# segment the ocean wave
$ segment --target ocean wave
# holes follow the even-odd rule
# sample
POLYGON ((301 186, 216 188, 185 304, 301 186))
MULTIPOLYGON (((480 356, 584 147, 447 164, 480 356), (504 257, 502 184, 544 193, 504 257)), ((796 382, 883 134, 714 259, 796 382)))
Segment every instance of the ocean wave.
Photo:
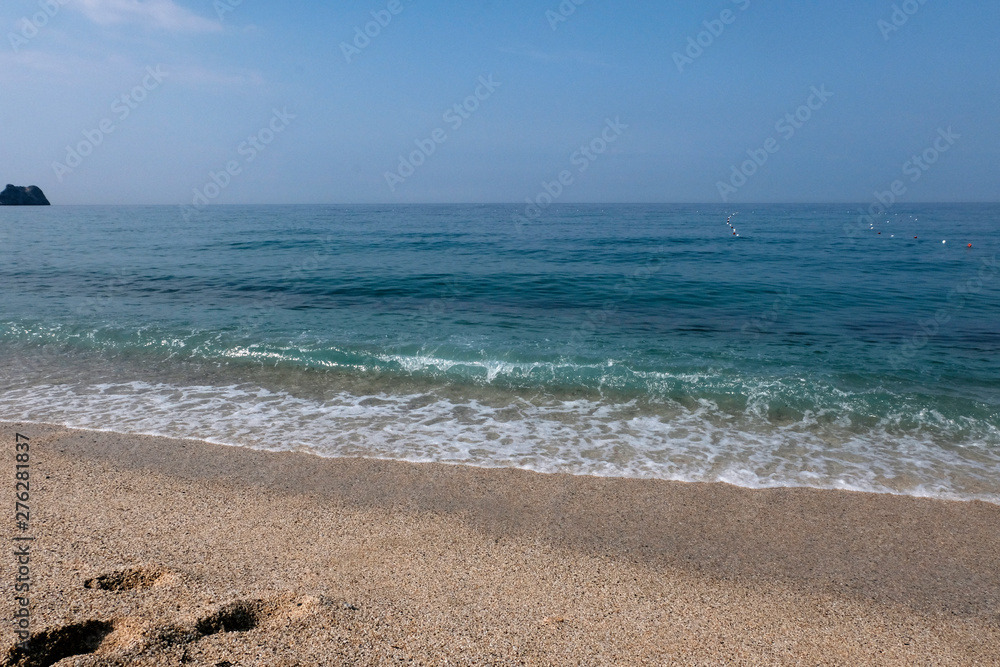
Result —
POLYGON ((741 213, 741 243, 727 235, 721 206, 555 206, 522 238, 509 222, 517 207, 214 207, 194 223, 184 222, 173 208, 61 208, 36 225, 8 225, 0 271, 0 417, 189 437, 263 448, 294 447, 330 456, 358 455, 595 474, 732 482, 748 486, 801 485, 994 500, 1000 491, 1000 345, 994 230, 998 208, 910 206, 890 220, 909 237, 964 239, 946 244, 904 240, 904 234, 846 238, 842 226, 855 215, 846 207, 761 207, 741 213))
POLYGON ((306 451, 327 457, 366 457, 527 469, 543 472, 707 482, 724 482, 751 488, 797 486, 903 494, 1000 503, 1000 448, 973 438, 951 441, 940 438, 949 421, 931 410, 909 416, 927 427, 898 432, 896 415, 860 432, 810 412, 797 421, 779 425, 759 420, 751 414, 731 415, 706 398, 689 407, 673 402, 651 405, 637 399, 620 403, 604 400, 483 396, 460 399, 435 393, 395 394, 387 391, 363 396, 341 391, 321 400, 248 385, 215 386, 136 382, 64 385, 44 384, 0 394, 0 419, 58 423, 73 427, 188 438, 275 451, 306 451))

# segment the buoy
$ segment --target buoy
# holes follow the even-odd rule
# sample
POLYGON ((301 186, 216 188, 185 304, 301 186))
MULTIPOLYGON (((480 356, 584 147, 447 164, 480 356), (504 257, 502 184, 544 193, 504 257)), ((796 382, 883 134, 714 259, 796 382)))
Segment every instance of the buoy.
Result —
POLYGON ((945 244, 946 244, 946 240, 943 240, 942 243, 945 244))
POLYGON ((972 248, 972 244, 970 242, 968 245, 968 248, 972 248))
POLYGON ((919 237, 915 236, 914 239, 917 239, 919 237))

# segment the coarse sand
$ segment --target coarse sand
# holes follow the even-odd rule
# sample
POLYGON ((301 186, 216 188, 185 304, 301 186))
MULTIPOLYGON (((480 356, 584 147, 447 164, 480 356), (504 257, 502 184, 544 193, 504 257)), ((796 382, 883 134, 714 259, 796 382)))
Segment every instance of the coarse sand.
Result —
MULTIPOLYGON (((326 459, 302 453, 272 453, 186 440, 67 429, 50 425, 1 423, 0 450, 8 461, 8 533, 15 550, 30 544, 30 644, 16 647, 15 622, 5 624, 2 665, 202 665, 219 667, 314 665, 1000 665, 1000 505, 809 489, 747 490, 726 485, 552 475, 513 470, 355 459, 326 459), (30 523, 24 531, 14 524, 16 432, 30 439, 30 523)), ((2 560, 9 620, 17 607, 18 558, 11 550, 2 560)))

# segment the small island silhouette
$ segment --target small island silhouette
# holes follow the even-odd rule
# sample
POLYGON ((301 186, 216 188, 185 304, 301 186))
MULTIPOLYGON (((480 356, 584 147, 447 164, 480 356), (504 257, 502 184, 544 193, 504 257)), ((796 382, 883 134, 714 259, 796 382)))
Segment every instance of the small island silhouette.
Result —
POLYGON ((45 196, 41 189, 35 186, 20 187, 8 184, 3 192, 0 192, 0 205, 5 206, 48 206, 50 203, 45 196))

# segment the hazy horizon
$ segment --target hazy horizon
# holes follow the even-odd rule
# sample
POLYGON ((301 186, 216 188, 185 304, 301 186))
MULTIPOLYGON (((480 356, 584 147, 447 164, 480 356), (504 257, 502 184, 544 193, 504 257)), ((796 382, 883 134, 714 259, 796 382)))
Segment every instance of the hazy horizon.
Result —
MULTIPOLYGON (((871 202, 853 201, 749 201, 733 202, 687 201, 566 201, 552 204, 553 207, 564 206, 718 206, 727 210, 750 206, 837 206, 841 205, 854 206, 871 206, 871 202)), ((302 206, 365 207, 409 206, 420 207, 447 206, 508 206, 517 207, 524 206, 526 202, 498 201, 408 202, 336 202, 304 201, 290 203, 268 202, 244 203, 212 203, 211 206, 226 207, 272 207, 302 206)), ((894 207, 917 206, 981 206, 1000 205, 1000 201, 927 201, 913 200, 895 203, 894 207)), ((143 203, 93 203, 77 204, 61 202, 52 202, 50 206, 137 207, 184 206, 187 204, 143 203)))
POLYGON ((512 6, 491 2, 421 4, 406 0, 364 0, 329 6, 312 0, 277 6, 233 0, 11 0, 0 11, 5 40, 0 49, 0 82, 10 93, 0 101, 6 183, 39 186, 55 204, 368 204, 527 203, 717 203, 732 206, 773 203, 874 204, 880 196, 896 203, 988 203, 1000 201, 1000 130, 997 126, 1000 6, 951 6, 926 0, 860 2, 818 7, 731 0, 677 7, 648 2, 626 8, 595 0, 538 0, 512 6))

